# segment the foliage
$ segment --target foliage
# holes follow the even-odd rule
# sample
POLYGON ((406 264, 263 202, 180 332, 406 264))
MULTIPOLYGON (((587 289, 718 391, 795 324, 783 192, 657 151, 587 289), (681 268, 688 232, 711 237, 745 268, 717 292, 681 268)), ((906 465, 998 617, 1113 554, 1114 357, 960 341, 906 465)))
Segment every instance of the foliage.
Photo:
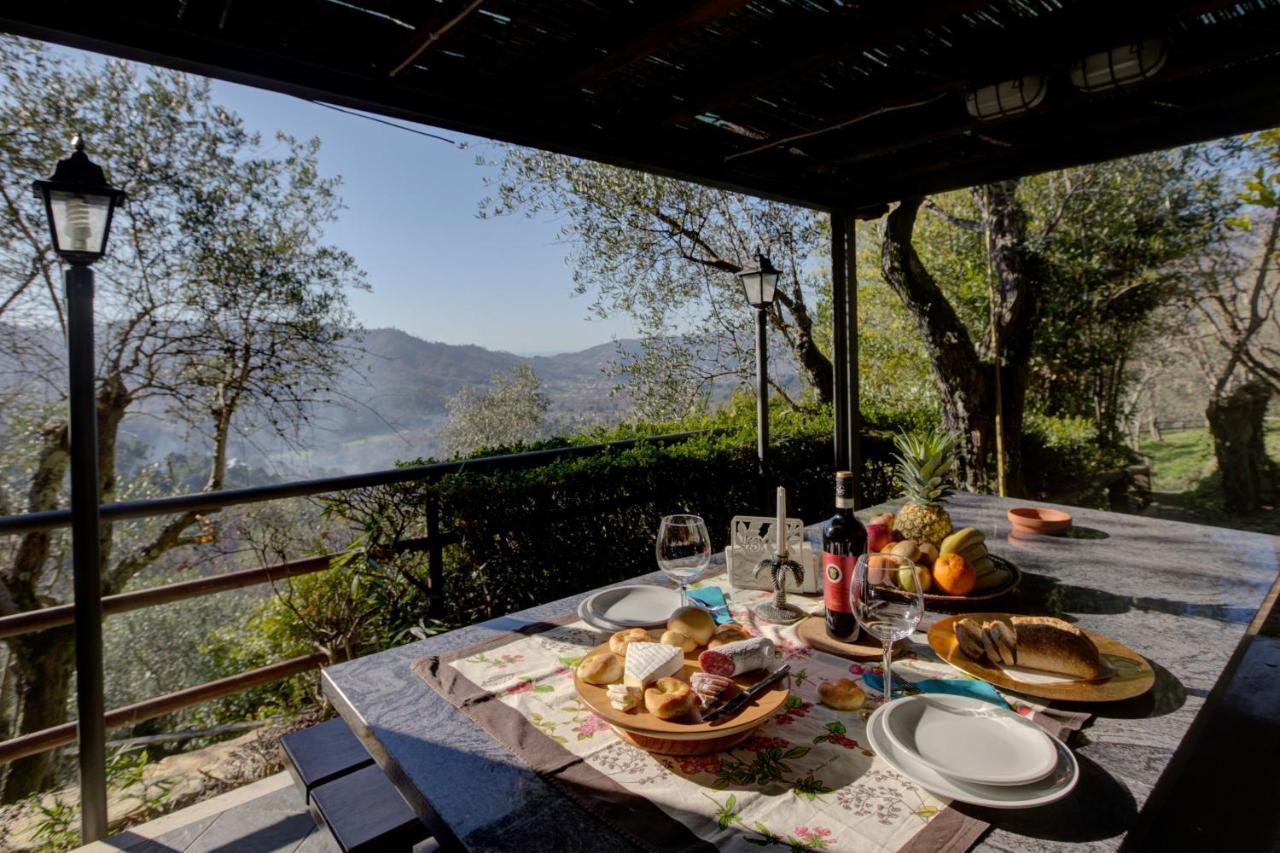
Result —
POLYGON ((447 401, 448 420, 443 430, 443 444, 451 455, 464 455, 485 447, 533 442, 544 436, 549 399, 542 389, 541 379, 530 365, 522 364, 505 373, 495 373, 488 388, 466 385, 447 401))
POLYGON ((814 321, 829 284, 825 276, 829 223, 813 211, 662 177, 538 151, 505 146, 497 162, 479 161, 496 172, 486 179, 493 195, 481 204, 482 217, 516 214, 550 217, 561 223, 561 236, 570 248, 576 292, 594 297, 593 309, 599 316, 627 316, 634 321, 645 343, 639 355, 621 354, 615 369, 628 380, 641 418, 664 419, 698 410, 705 400, 710 383, 721 378, 744 383, 753 373, 754 321, 735 274, 763 251, 781 272, 776 300, 769 312, 770 327, 785 346, 821 402, 831 400, 831 363, 819 346, 827 334, 814 321))
POLYGON ((1132 460, 1124 448, 1104 440, 1092 420, 1083 416, 1060 418, 1031 412, 1026 421, 1022 444, 1027 490, 1030 495, 1049 497, 1086 481, 1093 475, 1130 464, 1132 460))
MULTIPOLYGON (((30 454, 6 472, 17 476, 6 489, 26 511, 45 511, 64 504, 69 445, 65 411, 65 314, 59 262, 50 249, 44 212, 28 191, 32 177, 47 173, 77 132, 87 137, 89 153, 130 197, 113 221, 110 253, 96 264, 97 386, 100 487, 103 501, 159 496, 167 490, 161 465, 125 477, 121 426, 127 416, 143 413, 181 422, 206 449, 202 489, 225 487, 229 439, 265 430, 290 439, 305 420, 311 404, 329 396, 333 378, 348 367, 348 353, 338 344, 356 328, 346 295, 365 284, 352 256, 325 242, 325 229, 341 210, 337 179, 322 176, 317 165, 318 141, 276 136, 270 149, 232 113, 213 102, 209 82, 165 69, 144 71, 119 61, 69 62, 34 43, 6 37, 0 40, 0 202, 0 354, 10 372, 5 385, 23 395, 24 416, 10 422, 8 406, 0 415, 6 435, 19 433, 30 454)), ((210 516, 189 512, 132 524, 103 524, 101 555, 104 594, 117 593, 171 550, 215 544, 219 528, 210 516)), ((16 678, 21 732, 63 722, 70 693, 70 631, 8 640, 16 678)), ((0 614, 65 602, 69 594, 64 537, 35 532, 7 541, 0 552, 0 614)), ((7 770, 4 796, 18 798, 50 782, 48 756, 15 761, 7 770)))

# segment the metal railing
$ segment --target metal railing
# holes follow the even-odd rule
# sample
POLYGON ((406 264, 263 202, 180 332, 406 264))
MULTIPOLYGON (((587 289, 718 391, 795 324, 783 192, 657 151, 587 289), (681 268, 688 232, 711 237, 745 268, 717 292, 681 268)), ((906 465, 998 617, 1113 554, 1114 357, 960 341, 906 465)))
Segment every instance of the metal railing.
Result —
MULTIPOLYGON (((226 507, 299 497, 306 497, 409 482, 426 482, 461 473, 494 473, 541 466, 555 461, 646 444, 668 445, 685 441, 703 432, 686 432, 673 434, 557 448, 270 485, 103 505, 100 509, 101 519, 110 522, 194 511, 216 511, 226 507)), ((326 665, 327 657, 318 651, 104 712, 106 730, 123 727, 284 679, 326 665)), ((331 554, 220 574, 101 598, 103 617, 220 592, 326 571, 340 554, 331 554)), ((441 531, 439 505, 432 499, 426 508, 426 537, 396 543, 398 550, 428 552, 428 583, 433 604, 443 596, 443 547, 458 540, 452 531, 441 531)), ((74 721, 0 741, 0 765, 66 745, 77 740, 77 725, 74 721)), ((74 604, 64 604, 0 617, 0 640, 76 624, 74 604)), ((69 509, 0 517, 0 535, 16 535, 71 526, 69 509)), ((516 518, 512 529, 523 524, 516 518)))

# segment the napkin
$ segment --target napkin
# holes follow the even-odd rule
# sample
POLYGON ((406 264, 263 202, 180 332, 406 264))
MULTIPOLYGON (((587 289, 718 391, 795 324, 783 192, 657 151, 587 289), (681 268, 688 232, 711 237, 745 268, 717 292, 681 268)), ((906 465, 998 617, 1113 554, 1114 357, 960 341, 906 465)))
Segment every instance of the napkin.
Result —
POLYGON ((718 586, 706 586, 708 587, 691 590, 687 593, 690 599, 705 606, 710 612, 716 624, 724 624, 734 620, 729 612, 723 590, 718 586))
MULTIPOLYGON (((906 684, 925 693, 944 693, 969 697, 993 703, 1003 708, 1007 708, 1008 704, 994 687, 983 681, 967 679, 926 679, 918 681, 905 681, 896 679, 898 685, 906 684)), ((863 673, 861 677, 864 683, 882 694, 884 689, 882 676, 870 673, 863 673)))

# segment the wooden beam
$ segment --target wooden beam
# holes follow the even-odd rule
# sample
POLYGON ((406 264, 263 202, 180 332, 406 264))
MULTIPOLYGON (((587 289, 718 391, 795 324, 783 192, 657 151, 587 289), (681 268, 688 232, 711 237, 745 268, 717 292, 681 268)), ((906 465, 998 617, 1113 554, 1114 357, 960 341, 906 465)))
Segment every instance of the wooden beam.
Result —
MULTIPOLYGON (((677 2, 664 4, 656 16, 650 11, 640 19, 624 23, 614 22, 607 28, 610 34, 631 35, 605 48, 605 55, 566 75, 566 81, 576 87, 587 87, 612 73, 645 57, 683 35, 707 25, 745 7, 750 0, 701 0, 695 3, 677 2)), ((599 47, 591 46, 592 52, 598 51, 599 47)))
POLYGON ((482 5, 485 0, 443 0, 436 9, 422 19, 415 28, 412 36, 396 55, 400 58, 395 61, 386 75, 394 78, 419 59, 424 53, 437 46, 464 21, 482 5))

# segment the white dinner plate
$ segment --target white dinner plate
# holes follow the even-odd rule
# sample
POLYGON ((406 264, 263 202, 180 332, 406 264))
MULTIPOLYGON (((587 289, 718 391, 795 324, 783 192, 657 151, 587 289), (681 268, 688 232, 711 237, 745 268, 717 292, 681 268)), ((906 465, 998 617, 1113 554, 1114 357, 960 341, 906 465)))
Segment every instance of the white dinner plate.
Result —
POLYGON ((906 752, 920 762, 949 777, 989 785, 1023 785, 1040 779, 1052 772, 1058 762, 1057 752, 1047 733, 1037 725, 1009 710, 973 697, 935 693, 914 695, 891 703, 886 709, 883 726, 888 737, 898 749, 906 752))
POLYGON ((632 627, 653 627, 665 624, 670 617, 681 605, 681 596, 679 591, 652 585, 627 585, 603 590, 585 599, 579 607, 579 614, 586 621, 604 629, 621 630, 632 627))
POLYGON ((1058 753, 1058 764, 1048 776, 1027 785, 1011 786, 996 786, 964 781, 944 776, 895 746, 888 737, 883 726, 883 718, 886 705, 874 712, 867 723, 868 740, 873 751, 889 765, 915 783, 939 796, 981 806, 1009 809, 1029 808, 1050 803, 1062 798, 1073 790, 1079 778, 1078 764, 1072 752, 1057 739, 1051 738, 1058 753))

